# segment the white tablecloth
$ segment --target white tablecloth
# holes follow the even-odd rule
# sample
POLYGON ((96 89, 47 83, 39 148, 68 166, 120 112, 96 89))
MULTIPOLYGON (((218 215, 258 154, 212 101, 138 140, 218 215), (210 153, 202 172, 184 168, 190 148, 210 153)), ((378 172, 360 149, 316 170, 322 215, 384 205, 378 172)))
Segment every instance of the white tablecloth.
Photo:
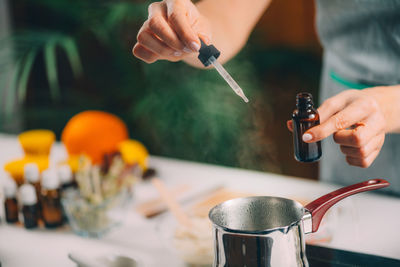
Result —
MULTIPOLYGON (((147 220, 131 210, 124 225, 111 232, 101 239, 93 239, 83 238, 75 235, 66 228, 54 230, 39 229, 34 231, 11 225, 7 225, 4 221, 4 215, 0 228, 0 261, 3 266, 76 266, 67 257, 68 253, 72 251, 84 252, 89 255, 98 255, 104 253, 110 253, 128 255, 142 259, 146 266, 184 266, 181 260, 165 246, 155 229, 156 219, 147 220)), ((400 259, 400 232, 398 228, 400 217, 400 199, 369 193, 363 193, 344 200, 340 204, 343 210, 338 221, 333 226, 333 240, 325 246, 400 259)), ((227 187, 241 191, 265 195, 271 195, 302 199, 314 199, 337 188, 337 186, 286 176, 196 163, 152 156, 150 165, 157 169, 160 177, 168 183, 176 183, 203 184, 219 182, 224 183, 227 187)), ((14 136, 0 135, 0 165, 9 160, 22 156, 22 151, 18 144, 17 140, 14 136)), ((61 145, 54 145, 52 153, 52 164, 66 157, 65 151, 61 145)), ((5 176, 2 169, 0 175, 5 176)), ((4 211, 0 207, 0 215, 4 211)))

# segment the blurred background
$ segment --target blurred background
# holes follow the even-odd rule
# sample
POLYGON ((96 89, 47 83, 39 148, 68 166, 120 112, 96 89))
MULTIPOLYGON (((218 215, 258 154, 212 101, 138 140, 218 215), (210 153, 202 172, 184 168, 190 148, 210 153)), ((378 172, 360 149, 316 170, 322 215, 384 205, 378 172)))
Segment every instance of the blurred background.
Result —
POLYGON ((250 100, 250 104, 245 104, 232 91, 214 70, 198 70, 181 63, 159 62, 149 65, 133 57, 131 52, 138 30, 147 16, 147 7, 151 1, 127 0, 82 0, 78 1, 62 0, 0 0, 0 132, 16 134, 28 129, 41 128, 54 130, 59 140, 61 131, 71 116, 85 110, 103 110, 118 115, 128 125, 131 137, 144 143, 151 154, 202 162, 278 173, 316 179, 318 174, 318 164, 299 164, 293 158, 292 136, 285 126, 295 106, 295 94, 304 90, 312 93, 317 101, 321 61, 321 48, 316 37, 314 21, 314 2, 305 0, 281 0, 273 2, 256 27, 243 51, 226 65, 227 69, 241 86, 250 100))

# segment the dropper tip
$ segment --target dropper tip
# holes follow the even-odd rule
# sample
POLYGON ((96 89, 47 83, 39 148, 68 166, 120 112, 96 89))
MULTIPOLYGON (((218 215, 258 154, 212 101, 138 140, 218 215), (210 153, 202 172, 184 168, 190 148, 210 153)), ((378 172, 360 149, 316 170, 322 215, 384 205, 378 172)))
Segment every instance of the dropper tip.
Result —
POLYGON ((246 104, 247 103, 249 102, 249 99, 245 96, 243 92, 242 91, 239 95, 243 100, 246 104))

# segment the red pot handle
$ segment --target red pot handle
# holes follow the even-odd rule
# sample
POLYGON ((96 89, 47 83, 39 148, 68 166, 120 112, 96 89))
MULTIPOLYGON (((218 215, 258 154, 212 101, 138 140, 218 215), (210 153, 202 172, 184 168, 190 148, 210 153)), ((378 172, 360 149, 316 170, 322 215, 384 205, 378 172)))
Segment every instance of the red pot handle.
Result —
POLYGON ((313 201, 304 207, 311 213, 312 217, 312 232, 316 232, 318 229, 321 221, 327 210, 339 201, 347 197, 361 192, 374 190, 389 186, 391 184, 383 179, 371 179, 366 181, 345 187, 341 188, 337 190, 327 194, 313 201))

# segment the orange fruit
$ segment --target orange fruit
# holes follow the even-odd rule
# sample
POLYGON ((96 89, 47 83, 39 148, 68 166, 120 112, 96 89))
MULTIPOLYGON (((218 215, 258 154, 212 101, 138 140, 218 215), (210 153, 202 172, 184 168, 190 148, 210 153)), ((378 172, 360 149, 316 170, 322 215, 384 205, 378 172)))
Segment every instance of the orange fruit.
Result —
POLYGON ((62 132, 61 140, 64 144, 70 156, 77 156, 83 154, 89 156, 93 163, 97 164, 101 163, 104 154, 118 151, 118 144, 128 138, 128 131, 124 122, 115 115, 101 111, 84 111, 72 117, 68 122, 62 132))

